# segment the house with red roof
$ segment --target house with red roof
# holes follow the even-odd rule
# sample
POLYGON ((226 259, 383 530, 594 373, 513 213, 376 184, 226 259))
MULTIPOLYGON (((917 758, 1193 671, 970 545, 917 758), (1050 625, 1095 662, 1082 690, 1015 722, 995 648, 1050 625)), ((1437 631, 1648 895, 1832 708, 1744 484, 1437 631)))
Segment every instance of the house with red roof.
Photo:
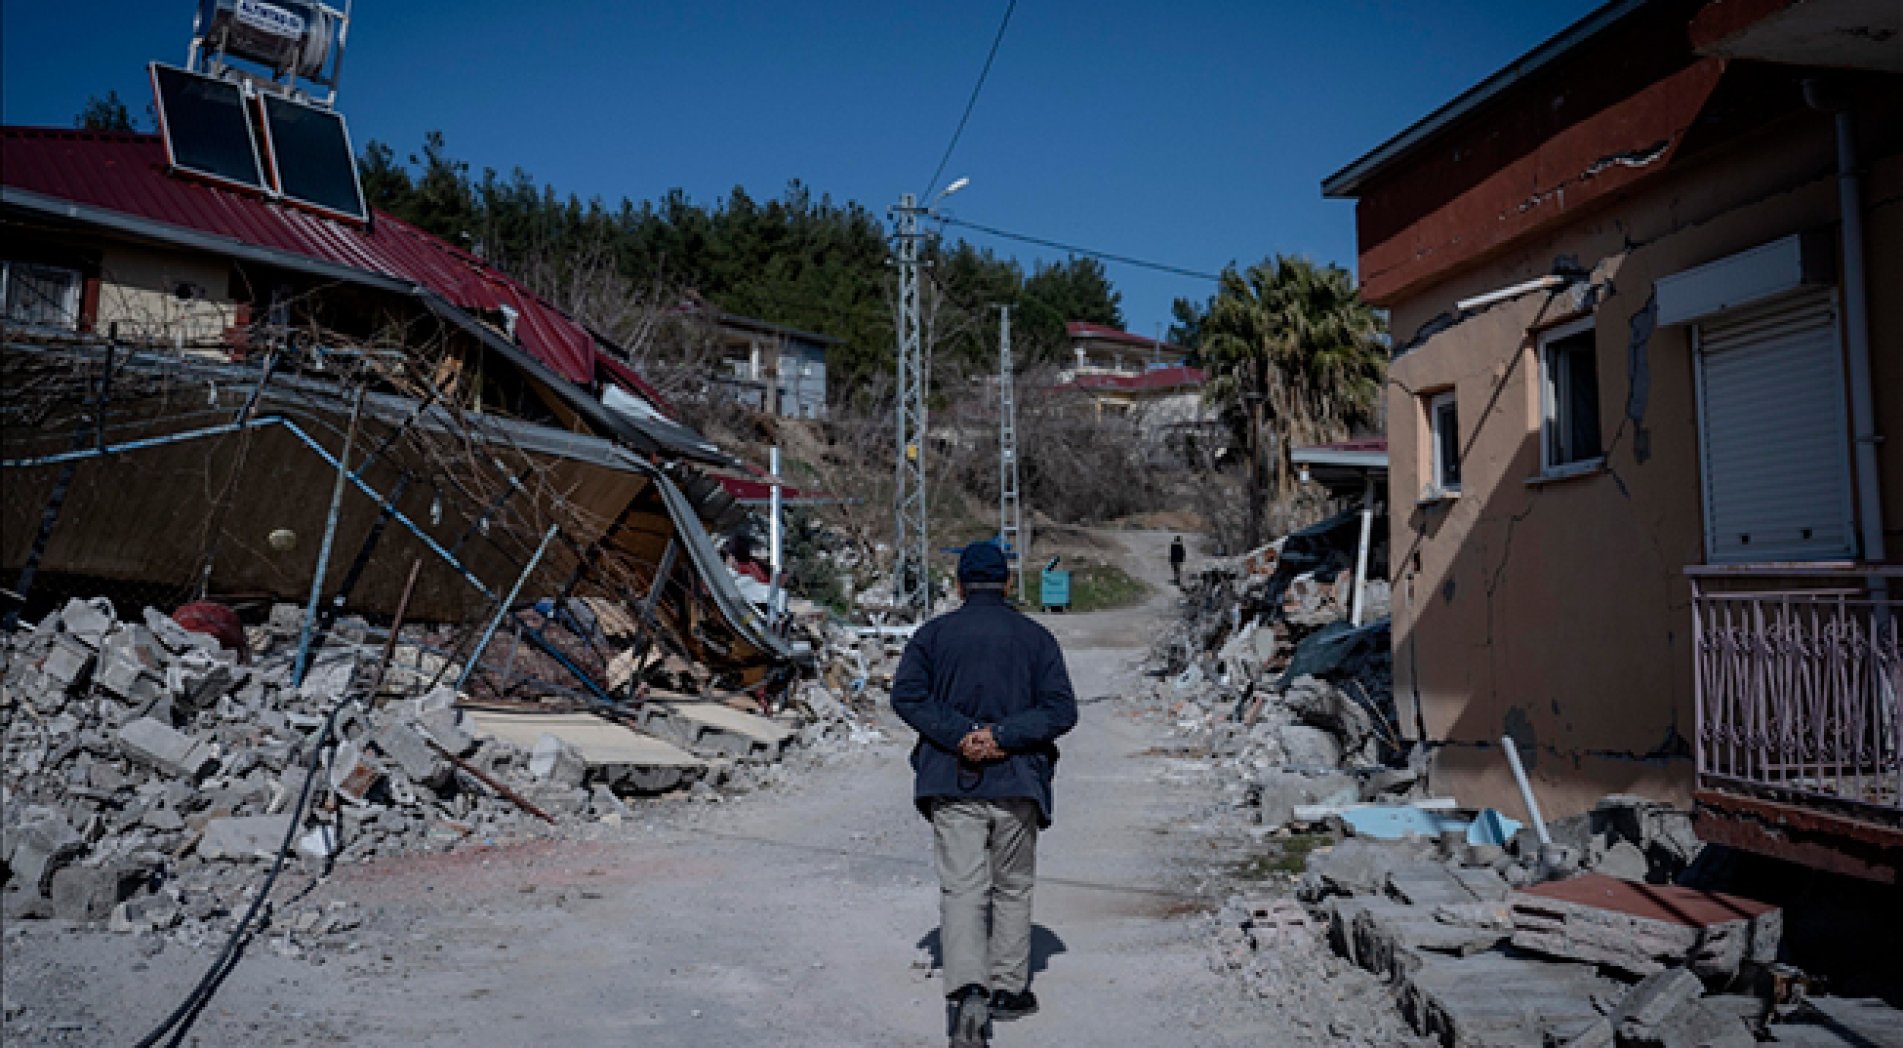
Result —
MULTIPOLYGON (((339 607, 386 616, 410 596, 389 564, 422 561, 411 617, 458 623, 482 617, 524 568, 547 521, 566 522, 541 563, 573 592, 632 600, 653 639, 742 683, 758 682, 787 652, 734 592, 706 530, 754 492, 743 464, 679 421, 675 408, 637 373, 622 350, 480 257, 385 213, 337 214, 177 165, 162 135, 0 127, 0 291, 9 395, 30 375, 114 375, 90 459, 75 459, 70 421, 6 430, 7 533, 0 560, 8 579, 57 574, 84 586, 169 587, 195 576, 202 591, 299 602, 312 587, 311 544, 334 530, 340 551, 329 572, 339 607), (348 499, 330 495, 338 463, 351 455, 350 433, 364 442, 348 499), (214 463, 236 462, 223 488, 205 483, 214 463), (282 551, 261 540, 266 533, 292 536, 282 551), (377 565, 359 581, 349 557, 377 565), (39 525, 49 505, 58 526, 39 525), (237 540, 205 540, 222 529, 237 540)), ((63 410, 93 411, 69 396, 63 410)))

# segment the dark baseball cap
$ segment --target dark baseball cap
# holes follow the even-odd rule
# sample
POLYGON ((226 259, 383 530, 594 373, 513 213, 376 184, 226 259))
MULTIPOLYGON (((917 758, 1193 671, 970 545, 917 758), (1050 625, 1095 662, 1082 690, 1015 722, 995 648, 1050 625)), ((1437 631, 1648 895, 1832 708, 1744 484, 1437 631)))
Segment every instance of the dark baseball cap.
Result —
POLYGON ((968 544, 962 551, 957 571, 958 581, 967 584, 1003 584, 1008 576, 1007 561, 1001 549, 993 542, 985 541, 968 544))

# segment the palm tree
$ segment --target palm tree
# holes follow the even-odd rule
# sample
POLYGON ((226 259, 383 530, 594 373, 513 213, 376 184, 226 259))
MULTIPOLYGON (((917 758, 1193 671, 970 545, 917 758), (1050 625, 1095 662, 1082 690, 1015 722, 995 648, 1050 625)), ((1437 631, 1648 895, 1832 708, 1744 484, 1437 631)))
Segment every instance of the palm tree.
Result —
POLYGON ((1233 265, 1225 269, 1201 329, 1201 352, 1210 376, 1204 399, 1221 407, 1249 455, 1249 547, 1261 545, 1263 514, 1271 488, 1276 501, 1286 500, 1293 491, 1290 451, 1293 446, 1345 438, 1353 427, 1377 419, 1387 360, 1383 317, 1361 299, 1347 271, 1336 265, 1320 265, 1303 258, 1278 255, 1239 273, 1233 265))

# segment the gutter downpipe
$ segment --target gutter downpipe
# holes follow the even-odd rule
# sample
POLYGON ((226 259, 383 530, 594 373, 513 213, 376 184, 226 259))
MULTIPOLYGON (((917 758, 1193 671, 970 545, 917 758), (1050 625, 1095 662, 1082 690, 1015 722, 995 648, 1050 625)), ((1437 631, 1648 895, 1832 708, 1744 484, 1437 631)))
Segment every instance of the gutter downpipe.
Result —
MULTIPOLYGON (((1804 81, 1805 100, 1814 108, 1831 112, 1835 121, 1843 269, 1843 311, 1846 340, 1862 558, 1867 562, 1886 561, 1877 447, 1883 438, 1877 433, 1874 415, 1862 197, 1853 112, 1842 100, 1830 97, 1819 80, 1804 81)), ((1876 576, 1872 581, 1873 594, 1880 600, 1886 595, 1888 581, 1876 576)))

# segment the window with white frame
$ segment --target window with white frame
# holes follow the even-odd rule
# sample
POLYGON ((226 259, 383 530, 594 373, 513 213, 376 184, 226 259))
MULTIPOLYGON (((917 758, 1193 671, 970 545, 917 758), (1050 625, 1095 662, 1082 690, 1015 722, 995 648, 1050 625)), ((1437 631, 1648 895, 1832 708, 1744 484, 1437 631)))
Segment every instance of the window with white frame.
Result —
POLYGON ((1452 389, 1429 396, 1427 407, 1430 441, 1429 497, 1439 497, 1458 493, 1461 485, 1460 468, 1460 440, 1456 394, 1452 389))
POLYGON ((4 318, 9 325, 73 330, 78 327, 82 278, 79 272, 67 268, 6 260, 0 262, 0 301, 4 301, 4 318))
POLYGON ((1539 337, 1540 367, 1542 390, 1542 470, 1546 473, 1566 473, 1594 467, 1603 461, 1594 319, 1590 317, 1549 330, 1539 337))

